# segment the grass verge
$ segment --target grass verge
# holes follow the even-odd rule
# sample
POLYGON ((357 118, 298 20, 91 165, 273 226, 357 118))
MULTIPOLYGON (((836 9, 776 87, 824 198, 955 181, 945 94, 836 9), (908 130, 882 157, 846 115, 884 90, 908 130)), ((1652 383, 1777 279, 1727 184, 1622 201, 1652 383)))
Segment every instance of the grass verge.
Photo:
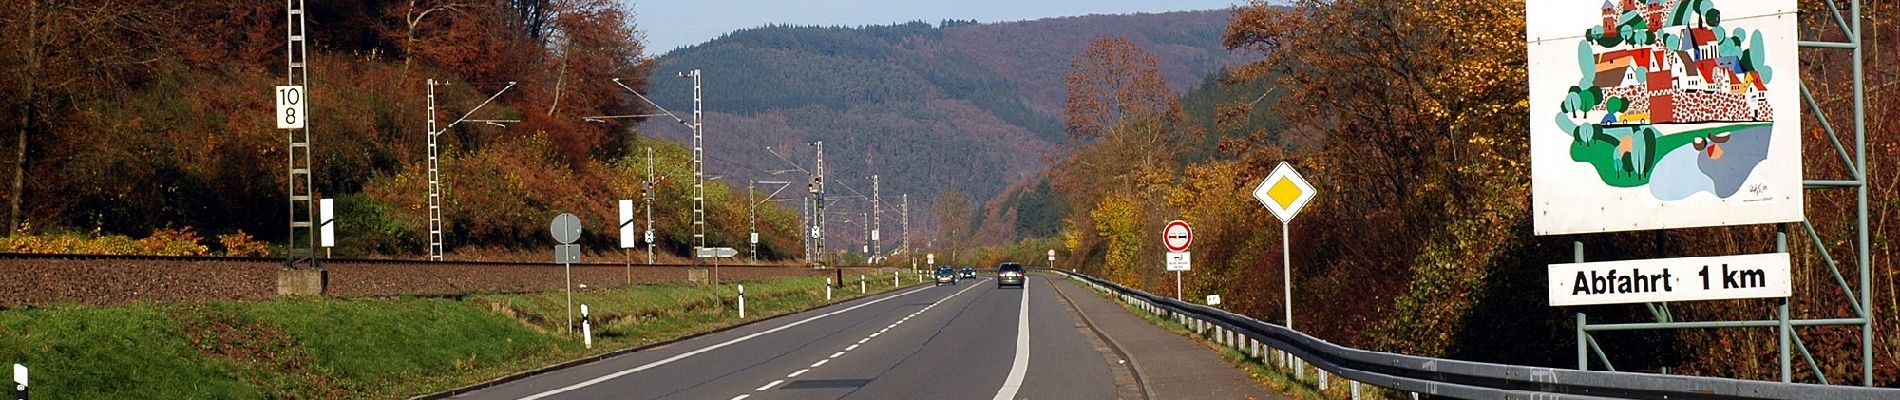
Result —
MULTIPOLYGON (((575 304, 588 304, 593 312, 595 346, 586 349, 576 335, 567 333, 565 293, 478 295, 461 298, 300 298, 253 302, 217 302, 90 307, 77 305, 0 310, 0 363, 21 363, 31 367, 35 399, 146 398, 396 398, 445 390, 565 361, 701 333, 825 304, 823 277, 789 277, 746 282, 748 319, 737 319, 733 286, 713 288, 684 284, 643 285, 575 292, 575 304)), ((860 296, 856 290, 837 290, 833 302, 860 296)))

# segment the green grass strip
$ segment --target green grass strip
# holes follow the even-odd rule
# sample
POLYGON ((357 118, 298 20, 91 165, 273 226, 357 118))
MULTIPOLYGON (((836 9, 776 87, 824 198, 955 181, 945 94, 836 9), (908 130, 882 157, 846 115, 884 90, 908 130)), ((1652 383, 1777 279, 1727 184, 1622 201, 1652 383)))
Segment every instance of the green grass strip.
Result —
MULTIPOLYGON (((737 319, 734 288, 678 284, 645 285, 575 292, 575 304, 587 303, 593 311, 595 346, 589 350, 567 329, 564 292, 470 296, 463 298, 296 298, 254 302, 216 302, 93 307, 76 305, 0 310, 0 364, 21 363, 31 367, 35 399, 152 398, 398 398, 450 389, 566 361, 705 332, 826 304, 822 277, 788 277, 746 282, 748 319, 737 319)), ((859 296, 856 289, 834 291, 836 302, 859 296)), ((873 292, 892 289, 873 280, 873 292)))

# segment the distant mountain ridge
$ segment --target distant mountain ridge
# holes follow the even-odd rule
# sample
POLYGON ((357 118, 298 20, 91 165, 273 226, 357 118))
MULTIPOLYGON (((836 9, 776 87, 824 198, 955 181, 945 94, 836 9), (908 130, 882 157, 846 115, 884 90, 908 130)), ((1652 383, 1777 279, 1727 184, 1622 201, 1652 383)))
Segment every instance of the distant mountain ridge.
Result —
MULTIPOLYGON (((825 141, 827 177, 867 196, 871 194, 869 174, 879 173, 887 212, 895 212, 898 194, 910 194, 914 233, 932 225, 929 201, 946 189, 958 190, 981 202, 1001 195, 1011 184, 1037 175, 1067 140, 1061 122, 1069 63, 1095 36, 1122 35, 1158 55, 1161 72, 1174 90, 1181 93, 1201 84, 1208 74, 1246 59, 1219 46, 1229 16, 1226 9, 1155 14, 1097 15, 990 24, 949 20, 937 25, 922 22, 858 28, 771 26, 736 31, 706 43, 674 50, 659 58, 648 96, 681 115, 691 112, 691 81, 665 76, 697 68, 704 74, 708 170, 731 179, 796 180, 763 172, 793 168, 765 150, 766 145, 810 169, 812 152, 806 142, 825 141)), ((668 121, 651 120, 639 126, 643 133, 676 140, 688 139, 689 132, 668 121)), ((895 232, 895 222, 887 218, 883 226, 887 233, 895 232)))

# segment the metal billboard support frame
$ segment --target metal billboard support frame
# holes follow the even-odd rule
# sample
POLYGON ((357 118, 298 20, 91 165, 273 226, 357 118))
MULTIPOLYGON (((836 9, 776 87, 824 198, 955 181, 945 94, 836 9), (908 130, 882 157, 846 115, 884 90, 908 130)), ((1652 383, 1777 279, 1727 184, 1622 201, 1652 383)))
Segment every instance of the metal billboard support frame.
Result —
MULTIPOLYGON (((1860 0, 1848 0, 1849 11, 1844 17, 1838 1, 1825 0, 1827 10, 1846 38, 1845 42, 1800 40, 1797 48, 1848 50, 1852 52, 1852 82, 1854 151, 1850 154, 1843 145, 1838 132, 1804 80, 1800 86, 1802 97, 1852 175, 1851 180, 1826 180, 1804 179, 1803 185, 1806 190, 1854 189, 1856 197, 1855 209, 1856 257, 1859 285, 1858 293, 1841 272, 1840 264, 1832 255, 1811 221, 1804 220, 1800 222, 1818 254, 1847 299, 1854 316, 1842 318, 1792 318, 1788 298, 1783 298, 1775 308, 1776 318, 1768 320, 1724 321, 1674 321, 1665 302, 1644 304, 1658 322, 1645 323, 1589 324, 1585 313, 1575 312, 1578 370, 1589 370, 1590 355, 1595 356, 1607 370, 1615 371, 1606 354, 1590 333, 1609 331, 1735 328, 1777 328, 1781 382, 1792 382, 1791 350, 1797 350, 1821 384, 1831 384, 1795 328, 1822 326, 1859 326, 1861 330, 1861 385, 1871 387, 1873 383, 1873 362, 1872 269, 1868 212, 1869 183, 1867 174, 1865 84, 1860 0)), ((1776 251, 1787 252, 1787 225, 1777 224, 1776 251)), ((1584 262, 1582 242, 1574 242, 1575 262, 1584 262)))

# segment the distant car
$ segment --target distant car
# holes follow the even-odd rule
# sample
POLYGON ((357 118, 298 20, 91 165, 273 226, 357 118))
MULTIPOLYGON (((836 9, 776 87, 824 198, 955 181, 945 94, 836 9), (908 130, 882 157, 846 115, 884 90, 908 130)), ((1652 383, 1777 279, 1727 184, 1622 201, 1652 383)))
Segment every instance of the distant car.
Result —
POLYGON ((969 267, 964 267, 960 276, 963 278, 968 278, 973 279, 977 277, 977 272, 975 268, 969 267))
POLYGON ((1012 262, 1007 262, 999 264, 997 270, 998 287, 1010 286, 1023 287, 1026 277, 1022 265, 1012 262))
POLYGON ((957 277, 952 267, 945 265, 947 266, 939 266, 935 273, 935 285, 950 284, 955 285, 957 277))

